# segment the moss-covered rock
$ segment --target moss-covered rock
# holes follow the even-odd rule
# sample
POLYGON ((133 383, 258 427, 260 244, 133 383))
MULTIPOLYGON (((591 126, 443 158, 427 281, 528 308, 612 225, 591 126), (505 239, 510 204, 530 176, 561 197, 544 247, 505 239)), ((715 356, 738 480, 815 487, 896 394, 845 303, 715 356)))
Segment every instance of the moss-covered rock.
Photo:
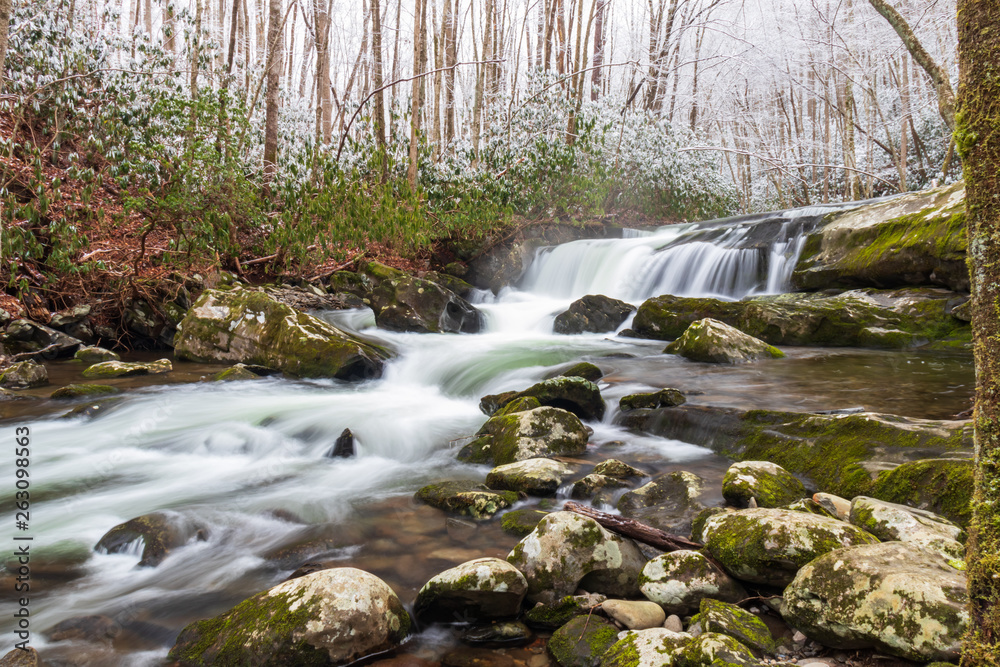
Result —
POLYGON ((616 508, 625 516, 639 520, 669 532, 683 534, 687 533, 695 516, 705 508, 701 501, 705 486, 704 480, 689 471, 676 471, 661 475, 639 488, 621 495, 616 508))
POLYGON ((480 311, 467 301, 450 290, 436 283, 393 270, 393 275, 381 277, 371 294, 370 301, 379 327, 392 330, 439 333, 477 333, 482 327, 484 320, 480 311))
POLYGON ((574 414, 557 408, 544 406, 535 409, 490 418, 477 433, 477 439, 464 446, 458 454, 459 460, 476 463, 489 463, 501 465, 532 458, 564 455, 573 456, 584 453, 590 433, 574 414))
POLYGON ((651 409, 657 408, 672 407, 684 404, 686 402, 686 398, 683 393, 676 389, 670 388, 665 388, 655 392, 626 395, 619 400, 619 408, 624 411, 644 408, 651 409))
POLYGON ((228 291, 206 290, 179 324, 175 342, 175 352, 178 357, 203 362, 240 362, 274 368, 296 377, 334 377, 348 380, 378 376, 388 353, 383 349, 354 338, 325 322, 280 303, 262 292, 242 289, 228 291))
POLYGON ((700 606, 699 621, 704 631, 723 634, 732 637, 748 648, 758 657, 771 655, 775 652, 777 645, 767 625, 757 616, 735 605, 712 599, 703 599, 700 606))
POLYGON ((839 520, 845 520, 832 512, 826 507, 811 498, 804 498, 782 507, 784 509, 816 515, 839 520))
POLYGON ((204 539, 204 529, 193 522, 174 513, 158 512, 139 516, 114 527, 103 536, 94 547, 96 551, 106 553, 126 553, 134 550, 137 545, 141 545, 141 555, 138 565, 142 567, 156 567, 175 548, 185 545, 193 539, 204 539))
POLYGON ((573 471, 565 464, 554 460, 539 458, 534 458, 495 467, 487 476, 486 484, 491 489, 521 492, 529 495, 542 496, 554 495, 565 477, 573 471))
POLYGON ((734 506, 744 508, 754 499, 758 507, 775 508, 788 504, 805 497, 805 486, 796 478, 783 468, 767 461, 743 461, 733 464, 725 473, 722 484, 722 493, 727 503, 734 506))
POLYGON ((632 541, 605 530, 595 520, 570 512, 555 512, 544 517, 533 532, 519 542, 506 559, 524 574, 529 586, 528 599, 533 602, 551 603, 572 593, 580 586, 589 591, 620 597, 638 596, 637 580, 646 559, 632 541))
POLYGON ((749 649, 733 637, 715 632, 704 632, 686 644, 683 649, 677 652, 674 664, 679 667, 758 667, 760 662, 749 649))
POLYGON ((114 352, 101 347, 93 346, 87 346, 78 348, 74 355, 74 359, 90 365, 106 361, 120 361, 120 356, 114 352))
POLYGON ((947 563, 940 555, 911 544, 888 542, 833 551, 806 565, 785 590, 781 612, 786 621, 813 639, 835 648, 860 648, 871 647, 915 661, 954 660, 960 655, 962 637, 969 625, 965 574, 947 563))
POLYGON ((545 379, 550 379, 554 377, 579 377, 592 382, 596 382, 602 378, 604 374, 602 370, 594 364, 589 362, 577 362, 568 367, 549 376, 545 379))
POLYGON ((599 616, 577 616, 555 631, 549 641, 548 650, 561 667, 597 667, 603 654, 618 640, 618 628, 610 621, 599 616))
POLYGON ((965 548, 960 540, 964 540, 964 531, 943 517, 927 511, 862 496, 853 499, 850 514, 850 521, 883 541, 896 541, 914 543, 930 550, 939 551, 948 559, 963 559, 965 554, 965 548))
POLYGON ((680 550, 657 556, 645 564, 639 579, 640 590, 648 599, 660 605, 666 613, 687 616, 699 610, 702 600, 708 598, 730 602, 737 602, 746 598, 748 594, 741 585, 699 552, 687 550, 680 550))
POLYGON ((561 627, 577 616, 591 615, 595 609, 606 600, 606 596, 598 594, 587 594, 583 595, 566 596, 549 604, 539 603, 525 613, 525 620, 530 626, 546 629, 555 629, 561 627))
POLYGON ((78 348, 84 344, 81 340, 62 332, 26 319, 17 319, 8 324, 4 333, 0 335, 0 342, 9 354, 26 354, 44 351, 48 358, 72 356, 78 348))
POLYGON ((686 405, 662 410, 637 410, 620 414, 615 422, 633 429, 708 447, 717 453, 738 460, 762 460, 774 462, 791 472, 809 477, 819 489, 848 498, 863 495, 930 510, 963 525, 968 523, 973 469, 972 460, 957 458, 926 459, 921 457, 972 453, 972 427, 969 421, 924 420, 873 413, 828 415, 760 410, 747 411, 686 405))
POLYGON ((457 480, 426 485, 416 492, 415 498, 444 511, 462 515, 467 515, 477 520, 488 519, 501 510, 511 506, 518 498, 517 493, 510 491, 493 491, 486 486, 473 480, 457 480))
POLYGON ((592 471, 592 473, 606 476, 621 480, 636 479, 646 477, 647 473, 628 464, 616 459, 607 459, 597 464, 592 471))
POLYGON ((414 607, 414 612, 418 619, 433 621, 453 621, 485 620, 518 616, 527 588, 527 583, 523 575, 507 561, 494 558, 481 558, 467 562, 438 574, 427 582, 419 591, 414 607))
POLYGON ((142 375, 166 373, 172 371, 172 365, 169 359, 161 359, 153 362, 131 362, 111 361, 101 362, 91 365, 82 372, 83 377, 96 379, 103 378, 126 377, 142 375))
POLYGON ((629 486, 628 481, 604 475, 591 473, 582 478, 574 483, 571 493, 571 497, 575 499, 587 499, 592 498, 600 492, 608 489, 623 488, 629 486))
POLYGON ((0 373, 0 387, 11 388, 28 388, 42 386, 48 383, 48 374, 45 366, 29 359, 25 361, 15 363, 8 367, 0 373))
POLYGON ((487 647, 506 646, 516 646, 528 644, 534 639, 534 634, 526 624, 519 621, 508 620, 504 621, 494 621, 488 624, 482 624, 467 628, 461 632, 460 638, 463 643, 473 645, 482 645, 487 647))
POLYGON ((108 385, 96 384, 70 384, 56 390, 51 394, 51 398, 60 399, 67 398, 65 399, 106 395, 119 393, 120 389, 108 385))
POLYGON ((492 415, 496 417, 532 410, 542 406, 541 402, 536 398, 532 397, 518 397, 496 410, 492 415))
POLYGON ((966 263, 966 240, 964 194, 964 182, 941 188, 915 193, 831 215, 825 225, 809 238, 792 275, 792 284, 801 289, 863 286, 886 287, 908 285, 942 284, 956 290, 969 290, 969 278, 966 263))
POLYGON ((481 400, 480 407, 487 415, 493 415, 510 403, 521 398, 535 398, 541 405, 559 408, 571 412, 584 420, 599 420, 604 416, 605 406, 597 385, 580 377, 565 377, 561 376, 540 382, 523 391, 487 396, 481 400))
POLYGON ((600 667, 663 667, 676 664, 676 657, 692 640, 692 636, 686 633, 678 633, 662 628, 637 631, 630 631, 623 633, 620 639, 607 650, 601 659, 600 667))
POLYGON ((600 333, 615 331, 636 309, 634 305, 602 295, 587 295, 573 302, 567 310, 556 316, 553 329, 555 333, 560 334, 600 333))
POLYGON ((396 595, 387 584, 373 575, 353 568, 331 568, 287 581, 248 599, 220 616, 190 624, 182 631, 168 657, 184 667, 206 667, 210 665, 285 665, 292 667, 349 664, 367 656, 395 648, 408 634, 411 624, 410 618, 396 595))
POLYGON ((548 512, 535 509, 520 509, 507 512, 501 517, 501 529, 506 533, 521 538, 531 533, 542 519, 548 512))
POLYGON ((879 542, 876 538, 857 527, 838 520, 788 510, 757 508, 717 514, 708 518, 694 539, 704 544, 709 554, 725 568, 728 573, 740 580, 781 587, 790 583, 799 569, 816 558, 830 551, 844 547, 879 542))
POLYGON ((812 500, 820 505, 825 509, 833 516, 842 520, 849 520, 851 509, 851 501, 831 493, 819 492, 812 495, 812 500))
POLYGON ((700 362, 734 364, 749 362, 764 358, 781 358, 785 356, 780 350, 731 326, 717 320, 706 318, 691 324, 677 340, 671 343, 664 349, 664 353, 676 354, 691 360, 700 362))
POLYGON ((793 293, 769 296, 750 297, 738 302, 729 302, 708 298, 661 296, 649 299, 640 306, 632 328, 639 337, 667 340, 678 339, 691 324, 705 318, 717 320, 772 345, 795 345, 902 348, 918 347, 933 341, 950 341, 950 346, 963 346, 970 341, 971 332, 968 323, 951 316, 952 306, 965 295, 936 288, 905 288, 894 290, 859 289, 832 296, 820 293, 793 293))

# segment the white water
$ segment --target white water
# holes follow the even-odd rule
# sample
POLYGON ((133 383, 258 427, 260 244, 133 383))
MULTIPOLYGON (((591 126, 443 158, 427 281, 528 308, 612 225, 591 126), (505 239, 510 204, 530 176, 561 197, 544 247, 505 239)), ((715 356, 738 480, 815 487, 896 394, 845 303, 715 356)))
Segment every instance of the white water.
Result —
MULTIPOLYGON (((113 615, 211 595, 239 599, 276 583, 288 573, 266 568, 265 554, 289 541, 302 527, 273 517, 274 510, 290 512, 310 524, 349 522, 359 506, 394 495, 410 495, 424 483, 446 478, 484 477, 487 468, 456 463, 454 441, 473 434, 486 419, 477 407, 481 395, 528 386, 565 362, 620 353, 642 356, 658 353, 663 345, 605 335, 553 336, 552 318, 578 296, 597 292, 635 302, 661 293, 730 297, 782 290, 801 243, 793 233, 792 221, 770 250, 740 248, 753 225, 708 230, 713 242, 698 239, 706 230, 689 224, 617 240, 582 241, 540 251, 519 290, 507 289, 497 297, 482 292, 475 297, 487 318, 487 331, 478 335, 396 334, 374 330, 370 311, 328 313, 330 321, 381 339, 399 352, 380 380, 353 385, 334 381, 265 380, 166 386, 131 392, 119 405, 97 418, 47 419, 31 422, 33 555, 87 554, 108 529, 147 512, 170 511, 203 528, 206 538, 174 550, 157 568, 137 568, 138 553, 88 555, 86 576, 34 599, 32 612, 35 646, 44 646, 40 631, 70 617, 97 613, 113 615), (357 458, 332 460, 323 456, 344 428, 351 428, 357 439, 357 458)), ((626 452, 641 452, 674 461, 691 461, 708 453, 699 447, 661 438, 636 437, 606 423, 594 425, 594 442, 627 440, 626 452)), ((1 478, 12 481, 12 457, 5 456, 1 478)), ((134 653, 124 661, 139 665, 149 654, 134 653)), ((13 443, 13 426, 3 428, 4 441, 13 443)), ((12 637, 9 615, 2 625, 6 638, 12 637)))

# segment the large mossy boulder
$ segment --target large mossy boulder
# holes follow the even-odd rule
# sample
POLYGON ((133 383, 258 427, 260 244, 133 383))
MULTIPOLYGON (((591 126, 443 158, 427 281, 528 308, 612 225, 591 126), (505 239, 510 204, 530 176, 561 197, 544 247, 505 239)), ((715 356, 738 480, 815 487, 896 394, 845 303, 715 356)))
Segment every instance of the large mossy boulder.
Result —
POLYGON ((391 330, 436 333, 478 333, 482 327, 484 319, 480 311, 467 301, 450 290, 436 283, 400 272, 381 280, 371 294, 370 301, 378 327, 391 330))
POLYGON ((601 659, 600 667, 664 667, 677 664, 676 657, 693 638, 690 634, 674 632, 664 628, 658 628, 638 631, 630 631, 622 633, 621 638, 607 650, 601 659))
POLYGON ((578 588, 615 597, 628 597, 639 596, 638 578, 646 560, 634 542, 604 529, 594 520, 574 513, 561 511, 549 514, 541 520, 533 532, 520 541, 506 559, 526 576, 528 583, 528 601, 551 603, 575 592, 578 588))
POLYGON ((667 614, 687 616, 699 610, 702 600, 707 598, 736 603, 748 597, 746 591, 737 581, 721 570, 703 554, 696 551, 680 550, 657 556, 645 564, 639 579, 639 587, 645 597, 661 606, 667 614))
POLYGON ((584 420, 601 420, 605 413, 605 405, 598 386, 593 382, 580 377, 559 376, 539 382, 520 392, 511 392, 483 397, 480 403, 481 410, 488 415, 495 415, 511 404, 524 399, 536 399, 540 405, 554 407, 569 411, 584 420))
POLYGON ((168 657, 184 667, 199 667, 212 665, 299 666, 344 665, 397 647, 409 632, 412 621, 397 596, 387 584, 374 575, 352 568, 333 568, 316 572, 285 582, 252 597, 220 616, 190 624, 182 631, 168 657))
POLYGON ((872 498, 860 496, 852 500, 850 514, 851 523, 860 527, 884 541, 896 541, 913 543, 928 549, 941 552, 946 558, 957 559, 964 558, 965 548, 961 541, 964 537, 964 531, 952 522, 934 513, 894 503, 890 503, 872 498))
POLYGON ((781 358, 785 356, 780 350, 731 326, 710 318, 706 318, 692 323, 679 338, 664 349, 664 353, 675 354, 697 362, 725 364, 738 364, 765 358, 781 358))
POLYGON ((141 546, 141 555, 138 565, 142 567, 154 567, 160 564, 172 550, 186 544, 194 539, 205 539, 204 531, 199 525, 175 513, 157 512, 137 517, 114 527, 102 536, 94 548, 97 552, 108 553, 121 553, 130 552, 138 542, 141 546))
POLYGON ((800 568, 816 558, 835 549, 879 542, 876 538, 858 527, 835 519, 787 510, 758 508, 719 513, 709 516, 692 538, 704 544, 707 552, 733 576, 740 580, 781 587, 791 582, 800 568))
POLYGON ((514 491, 536 496, 549 496, 554 495, 563 481, 572 471, 566 464, 549 459, 539 458, 534 458, 495 467, 487 476, 486 483, 491 489, 514 491))
POLYGON ((567 310, 556 316, 553 328, 556 334, 601 333, 615 331, 637 307, 625 302, 602 295, 587 295, 573 302, 567 310))
POLYGON ((496 619, 518 616, 527 588, 527 582, 522 574, 508 562, 494 558, 480 558, 462 564, 434 576, 419 591, 414 607, 414 613, 418 619, 447 622, 496 619))
POLYGON ((477 438, 462 448, 458 455, 459 460, 475 463, 507 464, 532 458, 566 455, 575 456, 585 452, 590 432, 574 414, 557 408, 543 406, 536 409, 490 418, 477 433, 477 438))
POLYGON ((969 627, 965 574, 952 566, 938 553, 899 541, 835 550, 806 565, 784 591, 781 612, 787 623, 824 645, 846 649, 871 647, 918 662, 958 660, 961 650, 962 637, 969 627))
POLYGON ((616 423, 638 431, 709 447, 715 452, 735 460, 761 460, 773 462, 791 472, 810 478, 820 490, 848 498, 863 495, 933 511, 963 526, 968 524, 974 464, 967 458, 972 452, 972 427, 970 421, 925 420, 875 413, 838 414, 832 415, 761 410, 746 411, 685 405, 666 409, 628 411, 617 416, 616 423))
POLYGON ((665 388, 655 392, 626 395, 619 400, 619 406, 622 411, 641 409, 651 409, 677 406, 686 403, 686 398, 682 392, 673 388, 665 388))
POLYGON ((758 507, 773 508, 782 507, 803 498, 805 494, 804 484, 783 468, 769 461, 743 461, 732 464, 723 477, 722 490, 724 499, 731 505, 742 508, 748 507, 752 499, 758 507))
POLYGON ((554 632, 548 643, 548 649, 560 667, 597 667, 600 663, 601 657, 618 639, 619 630, 615 624, 602 616, 576 616, 554 632))
POLYGON ((939 347, 967 347, 971 337, 970 325, 951 314, 952 309, 968 296, 942 289, 926 287, 890 290, 860 289, 833 295, 818 293, 791 293, 779 295, 750 297, 736 303, 715 299, 664 295, 649 299, 640 305, 631 329, 640 337, 662 340, 677 340, 693 322, 708 318, 722 322, 771 345, 803 345, 837 347, 869 347, 893 349, 914 348, 932 343, 939 347))
POLYGON ((964 182, 906 195, 831 215, 821 228, 809 236, 792 275, 792 284, 800 289, 817 289, 864 286, 883 287, 940 284, 959 291, 969 291, 969 277, 966 262, 967 242, 965 225, 964 182))
POLYGON ((48 374, 45 366, 29 359, 25 361, 17 362, 0 372, 0 387, 9 388, 29 388, 42 386, 48 383, 48 374))
POLYGON ((176 355, 180 358, 203 362, 237 362, 274 368, 296 377, 332 377, 349 380, 374 377, 380 375, 387 352, 383 349, 355 338, 323 321, 278 302, 262 292, 244 289, 226 291, 212 290, 205 291, 179 325, 174 343, 176 355))
POLYGON ((518 498, 518 494, 512 491, 495 491, 480 483, 473 480, 454 480, 426 485, 416 492, 415 498, 439 509, 455 514, 466 515, 478 520, 488 519, 501 510, 511 506, 518 498))

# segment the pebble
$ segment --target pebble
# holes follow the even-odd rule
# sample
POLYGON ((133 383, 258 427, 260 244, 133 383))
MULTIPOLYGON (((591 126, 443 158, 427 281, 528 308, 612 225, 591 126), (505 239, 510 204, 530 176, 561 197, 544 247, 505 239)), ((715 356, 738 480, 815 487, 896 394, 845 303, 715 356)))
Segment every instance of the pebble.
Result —
POLYGON ((656 603, 648 601, 607 600, 602 605, 603 611, 614 620, 631 630, 641 630, 662 627, 666 619, 664 610, 656 603))
POLYGON ((851 501, 832 494, 819 492, 813 495, 813 500, 836 515, 840 519, 845 521, 849 520, 851 507, 851 501))
POLYGON ((532 656, 527 662, 527 667, 548 667, 551 662, 547 655, 541 654, 532 656))
POLYGON ((807 637, 800 631, 796 630, 793 635, 792 641, 797 644, 802 644, 807 641, 807 637))
POLYGON ((664 628, 678 633, 683 632, 683 624, 681 619, 677 614, 673 614, 667 617, 663 625, 664 628))

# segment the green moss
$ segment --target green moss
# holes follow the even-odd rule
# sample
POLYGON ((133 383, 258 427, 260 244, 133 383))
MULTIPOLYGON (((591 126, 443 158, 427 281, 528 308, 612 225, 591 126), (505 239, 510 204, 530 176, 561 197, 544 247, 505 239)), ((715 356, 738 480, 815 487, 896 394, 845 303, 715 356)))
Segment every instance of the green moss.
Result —
POLYGON ((96 384, 71 384, 60 388, 51 394, 51 398, 59 399, 66 398, 75 398, 114 394, 119 392, 120 390, 112 386, 96 384))
POLYGON ((574 596, 566 596, 551 604, 539 604, 526 612, 525 619, 529 625, 545 628, 558 628, 563 626, 575 617, 586 614, 590 611, 590 607, 584 605, 583 598, 574 596))
POLYGON ((558 373, 557 377, 578 377, 592 382, 596 382, 603 377, 603 372, 599 367, 592 363, 588 362, 578 362, 565 370, 558 373))
POLYGON ((458 481, 448 481, 424 486, 416 492, 415 498, 437 508, 453 513, 470 516, 475 519, 486 519, 491 517, 502 509, 510 506, 518 500, 518 494, 511 491, 492 491, 484 485, 472 480, 460 480, 458 481))
POLYGON ((649 408, 653 409, 663 407, 672 407, 686 403, 686 397, 678 389, 666 388, 656 392, 648 393, 633 394, 622 397, 619 401, 620 410, 630 410, 644 408, 649 408))
POLYGON ((502 416, 535 409, 542 405, 538 399, 534 397, 518 397, 508 403, 494 413, 494 417, 502 416))
POLYGON ((776 650, 776 644, 766 624, 757 616, 734 605, 719 601, 706 598, 700 604, 700 619, 703 630, 707 632, 717 632, 734 638, 744 645, 748 647, 758 655, 771 654, 776 650))
POLYGON ((925 507, 950 519, 963 527, 968 526, 972 515, 971 500, 974 481, 975 465, 971 459, 929 459, 905 463, 891 470, 880 473, 873 484, 871 495, 879 499, 912 506, 925 507))
POLYGON ((554 632, 548 643, 548 649, 562 667, 594 667, 599 662, 600 658, 617 640, 618 628, 608 620, 594 616, 577 616, 554 632))

